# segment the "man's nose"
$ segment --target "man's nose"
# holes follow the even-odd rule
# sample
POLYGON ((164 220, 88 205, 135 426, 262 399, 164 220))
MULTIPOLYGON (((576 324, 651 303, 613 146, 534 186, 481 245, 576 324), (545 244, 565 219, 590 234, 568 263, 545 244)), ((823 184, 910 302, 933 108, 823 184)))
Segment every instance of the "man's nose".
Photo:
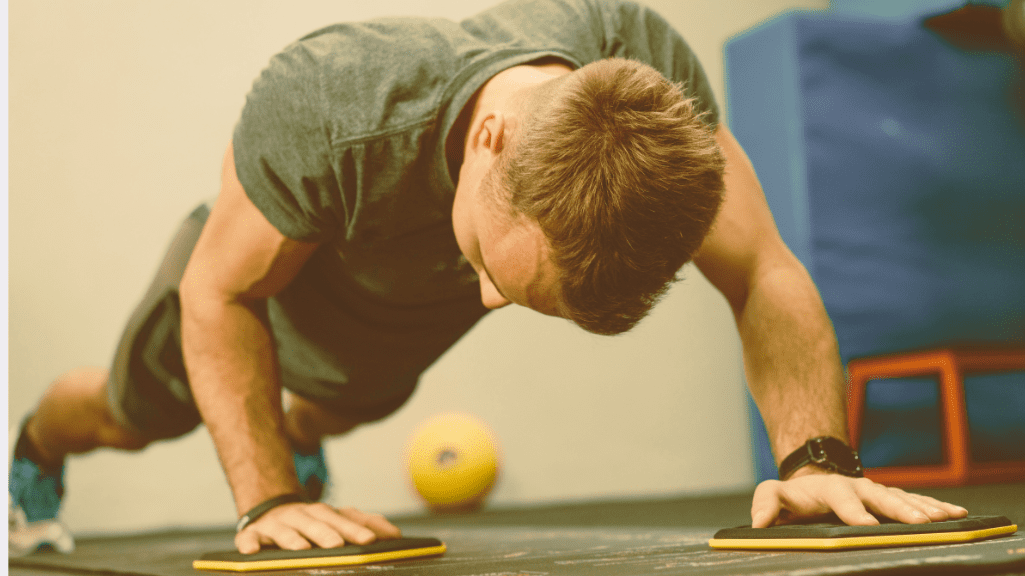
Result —
POLYGON ((481 299, 484 306, 489 309, 499 309, 512 303, 503 296, 502 296, 487 276, 482 274, 480 280, 481 299))

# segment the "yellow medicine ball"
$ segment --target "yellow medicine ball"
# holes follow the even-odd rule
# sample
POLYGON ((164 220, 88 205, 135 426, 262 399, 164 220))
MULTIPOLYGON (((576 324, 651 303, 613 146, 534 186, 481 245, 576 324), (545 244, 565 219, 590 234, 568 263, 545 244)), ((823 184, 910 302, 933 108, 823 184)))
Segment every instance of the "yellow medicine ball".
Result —
POLYGON ((427 420, 413 434, 408 449, 408 469, 413 486, 431 509, 438 512, 452 512, 471 511, 480 507, 493 487, 498 473, 498 448, 494 435, 483 421, 469 414, 449 413, 435 416, 427 420))

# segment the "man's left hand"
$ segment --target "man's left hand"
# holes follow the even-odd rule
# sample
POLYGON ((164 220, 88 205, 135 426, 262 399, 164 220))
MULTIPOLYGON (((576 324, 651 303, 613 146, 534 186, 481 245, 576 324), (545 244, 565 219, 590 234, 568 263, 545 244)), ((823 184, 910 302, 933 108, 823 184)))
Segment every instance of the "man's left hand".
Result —
POLYGON ((853 478, 826 472, 809 466, 799 470, 787 481, 769 480, 760 483, 755 491, 752 507, 752 527, 761 528, 824 516, 832 512, 848 525, 877 525, 879 516, 906 523, 914 524, 963 518, 968 514, 967 509, 928 497, 881 485, 865 478, 853 478))

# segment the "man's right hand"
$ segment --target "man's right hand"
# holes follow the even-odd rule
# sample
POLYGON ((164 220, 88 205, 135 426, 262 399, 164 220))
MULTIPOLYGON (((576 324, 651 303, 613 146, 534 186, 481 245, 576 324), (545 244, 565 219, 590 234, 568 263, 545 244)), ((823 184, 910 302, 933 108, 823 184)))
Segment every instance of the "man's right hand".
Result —
POLYGON ((301 550, 315 547, 331 548, 349 544, 364 545, 375 541, 400 538, 402 531, 379 514, 367 513, 351 508, 338 509, 324 503, 297 503, 275 507, 244 528, 235 538, 235 544, 240 553, 249 554, 259 551, 262 546, 274 546, 288 550, 301 550))
MULTIPOLYGON (((183 355, 195 403, 211 436, 228 479, 240 514, 274 494, 298 493, 300 488, 292 462, 292 450, 286 437, 280 380, 274 339, 267 321, 266 301, 288 285, 316 249, 318 244, 289 239, 274 227, 248 197, 236 173, 232 146, 228 145, 222 167, 221 190, 192 253, 179 288, 183 355)), ((255 552, 263 544, 292 549, 314 546, 339 546, 345 541, 367 540, 366 527, 323 504, 274 508, 239 534, 235 543, 241 552, 255 552)))

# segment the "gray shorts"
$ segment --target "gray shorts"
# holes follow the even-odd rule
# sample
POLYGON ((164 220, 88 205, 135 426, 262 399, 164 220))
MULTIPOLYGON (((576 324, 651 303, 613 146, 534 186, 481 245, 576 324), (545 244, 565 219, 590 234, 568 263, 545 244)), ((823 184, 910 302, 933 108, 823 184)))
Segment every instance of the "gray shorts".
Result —
MULTIPOLYGON (((209 213, 207 206, 203 205, 194 210, 183 223, 172 241, 153 282, 129 320, 115 354, 108 381, 108 400, 113 413, 120 423, 135 429, 153 439, 173 438, 189 432, 202 422, 193 400, 182 355, 180 306, 178 288, 187 263, 209 213)), ((370 422, 384 418, 400 408, 414 392, 421 372, 474 324, 486 311, 481 307, 479 313, 471 305, 464 321, 432 331, 423 348, 427 351, 398 378, 389 378, 389 382, 377 382, 371 391, 366 383, 333 387, 322 380, 284 371, 280 374, 283 387, 353 422, 370 422)))

